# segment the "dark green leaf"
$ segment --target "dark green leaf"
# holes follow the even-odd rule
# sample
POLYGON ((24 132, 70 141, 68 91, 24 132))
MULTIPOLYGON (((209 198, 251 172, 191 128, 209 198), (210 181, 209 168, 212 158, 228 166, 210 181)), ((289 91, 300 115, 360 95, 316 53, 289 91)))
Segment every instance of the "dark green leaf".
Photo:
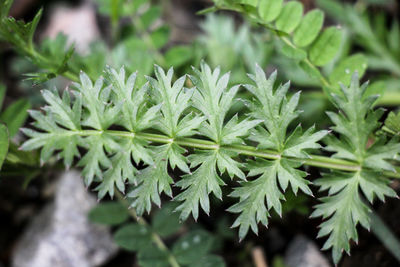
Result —
POLYGON ((192 231, 181 238, 175 243, 172 249, 172 252, 180 264, 188 264, 190 265, 195 263, 199 260, 209 252, 212 246, 213 238, 210 234, 203 230, 196 230, 192 231))
POLYGON ((131 223, 124 226, 118 229, 114 235, 114 239, 117 245, 127 250, 132 251, 138 251, 145 248, 150 246, 152 241, 151 236, 151 230, 146 226, 135 223, 131 223))
POLYGON ((117 202, 102 202, 96 206, 91 210, 89 214, 89 218, 92 222, 101 224, 110 225, 116 225, 120 224, 124 222, 128 219, 129 215, 128 211, 126 207, 117 202))
POLYGON ((138 262, 140 266, 145 267, 170 267, 171 265, 169 261, 169 254, 165 251, 160 250, 159 248, 154 245, 150 245, 143 248, 139 250, 138 257, 138 262))
POLYGON ((226 265, 223 259, 223 258, 220 257, 215 255, 206 255, 198 261, 193 263, 192 267, 225 267, 226 265))
POLYGON ((9 130, 10 137, 12 137, 18 132, 19 128, 23 126, 28 116, 27 110, 30 108, 30 103, 25 99, 20 99, 10 105, 0 116, 0 120, 4 122, 7 126, 9 130))
POLYGON ((0 171, 8 151, 9 143, 9 136, 7 128, 4 124, 0 124, 0 171))
POLYGON ((179 218, 179 213, 173 211, 175 210, 177 205, 174 203, 167 203, 163 205, 163 206, 160 210, 156 212, 152 220, 152 226, 154 231, 162 237, 167 237, 177 232, 182 226, 182 225, 179 218))

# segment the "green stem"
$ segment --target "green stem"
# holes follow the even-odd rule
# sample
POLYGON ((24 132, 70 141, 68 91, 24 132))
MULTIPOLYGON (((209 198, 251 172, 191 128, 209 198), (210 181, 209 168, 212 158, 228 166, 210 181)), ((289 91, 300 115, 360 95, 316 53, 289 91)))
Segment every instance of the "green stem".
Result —
MULTIPOLYGON (((172 139, 167 136, 159 134, 141 132, 137 133, 133 133, 128 131, 108 130, 101 131, 99 130, 82 130, 80 131, 66 131, 64 135, 74 135, 87 136, 107 134, 110 135, 125 138, 137 138, 151 142, 165 144, 173 142, 178 145, 189 148, 209 150, 214 150, 223 149, 243 155, 274 160, 282 158, 286 158, 300 161, 304 164, 310 166, 332 169, 336 170, 353 172, 362 170, 362 166, 355 162, 316 155, 310 155, 310 158, 298 158, 282 155, 277 151, 261 149, 257 149, 256 147, 245 145, 230 145, 218 144, 212 141, 196 138, 180 138, 172 139)), ((387 171, 382 173, 388 177, 400 179, 400 172, 391 172, 387 171)))
POLYGON ((370 216, 371 220, 370 226, 372 231, 375 235, 384 245, 396 259, 399 263, 400 261, 400 242, 396 237, 396 236, 391 230, 382 220, 375 212, 371 212, 370 216))
MULTIPOLYGON (((168 257, 168 261, 172 267, 180 267, 180 266, 176 259, 162 240, 161 238, 156 232, 152 231, 152 235, 151 236, 152 240, 161 251, 165 252, 169 255, 168 257)), ((133 208, 131 208, 128 202, 124 197, 119 191, 120 190, 115 190, 115 195, 120 203, 127 207, 128 211, 132 218, 140 224, 145 226, 149 226, 148 222, 142 217, 138 216, 136 212, 133 208)))
MULTIPOLYGON (((322 86, 326 87, 331 88, 332 86, 328 81, 322 74, 316 65, 315 65, 307 58, 302 61, 306 64, 317 73, 318 73, 318 78, 322 86)), ((291 42, 287 37, 283 36, 279 36, 281 40, 289 46, 295 49, 299 49, 296 45, 291 42)))

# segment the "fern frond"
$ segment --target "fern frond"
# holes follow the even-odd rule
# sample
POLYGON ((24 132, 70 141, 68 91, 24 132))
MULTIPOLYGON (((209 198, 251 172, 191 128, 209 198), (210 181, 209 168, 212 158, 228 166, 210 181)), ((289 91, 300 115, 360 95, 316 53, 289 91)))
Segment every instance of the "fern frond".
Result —
POLYGON ((175 138, 190 136, 194 134, 201 123, 204 119, 200 116, 190 113, 184 113, 190 106, 190 101, 194 91, 184 88, 186 76, 181 77, 172 84, 173 72, 173 68, 169 69, 167 73, 160 67, 156 66, 155 71, 156 79, 148 77, 152 92, 152 97, 155 103, 160 106, 160 117, 156 121, 155 128, 167 135, 170 139, 169 143, 160 147, 156 147, 154 153, 154 163, 150 165, 137 176, 140 183, 128 196, 133 198, 132 207, 135 207, 140 215, 144 211, 150 212, 151 204, 150 200, 160 206, 159 194, 165 192, 167 195, 172 197, 171 184, 174 182, 168 173, 168 163, 173 169, 177 167, 188 174, 190 171, 187 160, 183 155, 186 150, 173 142, 175 138))
POLYGON ((247 136, 250 130, 262 121, 258 120, 245 119, 239 122, 237 116, 235 116, 225 123, 226 116, 232 105, 239 86, 234 86, 228 90, 229 74, 225 74, 220 77, 220 68, 213 70, 204 62, 201 62, 201 70, 194 69, 195 75, 189 77, 196 88, 193 97, 193 106, 203 113, 206 119, 199 129, 199 133, 215 142, 216 146, 214 151, 205 153, 196 153, 190 156, 191 168, 199 166, 192 174, 185 175, 182 180, 176 184, 184 190, 176 199, 184 202, 177 209, 181 214, 181 219, 186 219, 192 213, 196 220, 198 216, 198 202, 207 214, 209 213, 209 194, 213 193, 217 198, 222 199, 220 186, 225 184, 219 175, 227 172, 232 179, 235 175, 243 180, 246 177, 241 169, 243 165, 235 160, 237 153, 228 152, 220 145, 243 144, 244 142, 243 137, 247 136))
POLYGON ((371 134, 380 126, 379 119, 383 113, 381 109, 373 110, 372 106, 378 96, 366 96, 367 84, 359 85, 358 74, 354 73, 350 87, 342 87, 342 95, 333 95, 334 103, 340 110, 339 114, 328 112, 329 116, 335 125, 332 129, 339 134, 340 138, 330 136, 327 140, 327 150, 333 152, 333 157, 352 160, 360 164, 358 171, 352 174, 339 172, 332 172, 325 175, 316 183, 324 190, 328 190, 328 196, 320 200, 324 203, 317 205, 312 217, 322 216, 326 221, 320 225, 319 237, 330 235, 325 244, 324 249, 332 248, 332 253, 335 264, 339 262, 343 250, 349 253, 350 249, 349 240, 358 241, 356 226, 359 222, 364 228, 369 228, 370 221, 369 214, 370 210, 361 195, 361 191, 371 204, 376 196, 383 201, 385 197, 396 197, 395 191, 389 187, 387 179, 382 178, 382 171, 395 169, 390 160, 394 160, 400 151, 400 144, 396 142, 386 142, 385 137, 378 137, 370 147, 369 143, 371 134))
POLYGON ((269 211, 272 207, 280 216, 282 213, 281 201, 285 199, 283 193, 290 184, 295 195, 300 190, 307 194, 313 195, 309 187, 310 182, 304 178, 306 173, 298 169, 302 164, 301 158, 308 158, 307 150, 321 148, 317 142, 326 135, 328 131, 321 131, 314 133, 313 127, 303 133, 299 125, 289 137, 287 131, 289 125, 300 113, 296 109, 300 94, 296 93, 287 101, 286 94, 289 88, 289 83, 280 86, 274 91, 274 85, 276 78, 276 71, 267 80, 264 71, 257 65, 255 75, 249 75, 255 84, 244 85, 256 98, 248 102, 252 117, 263 121, 263 125, 256 129, 250 139, 257 142, 260 149, 273 149, 278 152, 276 159, 272 161, 258 160, 249 164, 249 176, 259 176, 254 180, 242 183, 240 187, 234 190, 231 196, 239 198, 239 202, 231 207, 229 211, 240 214, 233 226, 239 228, 239 238, 244 238, 250 228, 257 234, 257 223, 260 222, 267 226, 268 222, 269 211), (296 161, 282 156, 297 157, 296 161))

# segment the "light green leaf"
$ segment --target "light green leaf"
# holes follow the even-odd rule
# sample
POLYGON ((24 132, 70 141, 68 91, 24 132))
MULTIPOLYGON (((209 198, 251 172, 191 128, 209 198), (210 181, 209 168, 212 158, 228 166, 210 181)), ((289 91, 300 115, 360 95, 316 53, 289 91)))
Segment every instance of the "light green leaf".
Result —
POLYGON ((169 27, 166 26, 162 26, 157 29, 150 34, 150 37, 154 46, 156 49, 160 49, 163 47, 167 44, 169 39, 170 31, 169 27))
POLYGON ((306 14, 301 22, 299 26, 294 33, 293 40, 295 45, 300 47, 304 47, 310 45, 317 37, 322 27, 324 19, 324 14, 321 10, 315 9, 306 14))
POLYGON ((303 6, 301 2, 295 1, 290 1, 286 3, 285 3, 280 14, 276 21, 276 27, 277 29, 287 33, 292 33, 299 25, 301 21, 303 13, 303 6))
POLYGON ((339 88, 339 84, 341 83, 346 86, 350 85, 351 80, 353 73, 357 71, 360 78, 362 78, 367 68, 367 60, 365 56, 361 54, 355 54, 346 58, 339 62, 332 72, 329 76, 329 80, 334 87, 339 88))
POLYGON ((258 11, 260 16, 263 20, 263 21, 267 23, 275 20, 279 15, 281 11, 282 7, 283 0, 260 0, 259 3, 258 11))
POLYGON ((323 66, 330 62, 335 56, 340 49, 342 33, 337 27, 329 27, 322 32, 317 39, 310 49, 310 59, 315 65, 319 66, 323 66))
POLYGON ((166 52, 165 57, 165 61, 170 65, 168 66, 173 66, 177 68, 185 64, 189 61, 190 61, 193 56, 193 52, 191 47, 190 46, 186 46, 180 45, 182 46, 175 46, 171 48, 166 52))
POLYGON ((289 45, 285 43, 283 43, 280 52, 286 56, 286 57, 297 60, 302 60, 306 58, 307 56, 307 52, 302 49, 292 46, 289 45))

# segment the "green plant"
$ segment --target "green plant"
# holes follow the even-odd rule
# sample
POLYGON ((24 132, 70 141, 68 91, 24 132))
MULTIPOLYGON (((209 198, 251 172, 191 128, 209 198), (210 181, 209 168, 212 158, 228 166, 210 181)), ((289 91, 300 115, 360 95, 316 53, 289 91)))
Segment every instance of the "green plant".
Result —
MULTIPOLYGON (((139 264, 151 266, 155 264, 175 266, 207 263, 200 260, 211 251, 211 241, 187 254, 179 250, 179 245, 172 245, 172 252, 163 241, 168 235, 159 229, 157 214, 149 224, 143 217, 152 212, 153 203, 161 207, 164 195, 172 198, 173 204, 163 204, 165 215, 173 222, 170 234, 176 233, 178 224, 191 216, 197 221, 202 210, 208 215, 221 201, 230 205, 228 211, 236 216, 231 226, 239 228, 239 239, 244 239, 250 229, 257 234, 259 223, 268 226, 270 216, 283 214, 282 202, 301 191, 304 196, 314 197, 312 183, 328 193, 318 193, 319 203, 311 215, 323 219, 318 237, 328 237, 323 249, 331 249, 335 265, 339 262, 343 251, 350 253, 350 241, 358 242, 357 225, 372 229, 381 239, 389 231, 372 212, 371 205, 375 198, 397 197, 396 193, 390 186, 391 179, 398 179, 400 144, 397 139, 400 125, 398 113, 389 113, 382 128, 383 108, 374 108, 376 104, 396 104, 400 101, 378 98, 376 86, 359 85, 368 67, 369 55, 349 53, 347 33, 334 26, 323 29, 324 12, 314 9, 303 16, 303 5, 297 1, 255 0, 218 0, 213 7, 204 11, 231 10, 245 15, 250 21, 235 32, 232 20, 221 17, 210 16, 203 26, 205 32, 194 45, 165 47, 169 30, 165 27, 149 27, 160 17, 161 9, 142 1, 99 1, 101 12, 111 17, 113 46, 106 48, 103 42, 86 57, 74 53, 73 48, 66 46, 66 38, 62 36, 46 41, 38 48, 33 45, 32 38, 40 13, 32 23, 17 22, 6 16, 12 1, 1 3, 0 38, 13 44, 15 49, 32 60, 42 71, 29 75, 38 84, 61 74, 76 83, 60 94, 57 90, 42 90, 42 96, 46 103, 42 111, 30 110, 34 128, 21 128, 28 138, 20 148, 25 151, 40 151, 40 163, 53 162, 56 157, 62 159, 67 169, 77 161, 87 186, 95 186, 99 199, 116 196, 125 206, 115 203, 101 205, 89 215, 93 221, 110 225, 119 225, 127 220, 129 214, 139 222, 121 227, 115 234, 116 242, 124 248, 138 252, 139 264), (326 112, 333 124, 329 131, 328 126, 317 124, 304 130, 301 125, 318 123, 309 114, 304 122, 299 109, 300 91, 290 89, 290 83, 279 84, 282 79, 276 71, 267 77, 263 68, 270 60, 279 66, 289 59, 291 66, 284 77, 296 70, 298 76, 310 75, 301 81, 318 91, 304 93, 303 97, 308 101, 317 95, 318 111, 325 114, 328 100, 337 112, 326 112), (232 70, 232 76, 201 61, 199 69, 188 70, 191 62, 194 66, 202 56, 216 65, 232 70), (312 166, 323 177, 314 180, 306 171, 312 166), (129 18, 131 23, 126 29, 117 24, 121 16, 129 18), (107 62, 113 67, 105 67, 102 77, 100 68, 107 62), (258 31, 254 26, 262 26, 267 32, 258 31), (258 59, 262 67, 254 64, 258 59), (232 49, 225 49, 232 42, 232 49), (246 78, 246 71, 253 73, 246 78), (156 257, 148 252, 155 251, 156 257), (221 31, 227 38, 221 38, 221 31), (272 43, 263 44, 266 39, 272 43)), ((7 159, 8 133, 16 128, 0 125, 0 164, 7 159)), ((216 266, 224 266, 220 258, 212 256, 216 266)), ((397 248, 396 239, 387 239, 397 248)), ((186 237, 174 244, 184 244, 186 237)), ((390 40, 396 39, 392 30, 390 40)), ((207 236, 205 231, 196 234, 207 236)))
POLYGON ((195 87, 190 89, 184 88, 185 75, 172 84, 172 68, 166 73, 159 67, 155 67, 156 79, 148 77, 149 83, 135 90, 135 74, 125 78, 125 71, 106 70, 105 85, 100 77, 94 85, 85 74, 81 73, 81 84, 75 84, 74 100, 66 90, 61 98, 54 92, 46 90, 42 93, 48 105, 44 109, 46 114, 36 111, 31 112, 38 130, 24 129, 24 133, 31 138, 23 144, 22 149, 27 150, 42 148, 41 161, 46 162, 56 150, 67 166, 71 166, 74 156, 79 156, 78 147, 87 148, 78 165, 84 166, 83 174, 88 185, 94 181, 99 183, 96 189, 100 198, 108 194, 114 196, 114 187, 125 193, 125 183, 136 184, 127 195, 140 216, 151 209, 151 201, 160 206, 160 193, 172 196, 171 184, 175 183, 183 190, 174 198, 181 203, 177 208, 184 221, 191 213, 196 220, 199 213, 199 204, 206 213, 210 212, 209 194, 213 194, 218 198, 222 199, 221 186, 225 184, 221 176, 225 171, 231 178, 237 177, 243 182, 230 195, 240 200, 228 210, 239 215, 233 226, 240 227, 239 235, 242 239, 250 228, 257 233, 257 221, 268 225, 268 213, 271 208, 281 215, 281 202, 284 198, 283 192, 290 185, 295 193, 299 190, 312 195, 306 173, 298 168, 303 164, 334 170, 316 183, 324 190, 328 189, 331 196, 323 198, 313 215, 331 218, 322 224, 320 236, 331 234, 324 248, 333 247, 334 260, 338 263, 342 249, 349 250, 349 239, 358 240, 355 228, 358 223, 369 228, 369 209, 363 202, 358 192, 360 188, 370 202, 377 196, 382 200, 387 196, 395 197, 395 193, 388 185, 389 179, 379 177, 383 171, 387 176, 398 177, 391 162, 400 151, 400 145, 393 140, 386 142, 384 137, 378 139, 367 149, 368 136, 380 126, 378 120, 382 114, 381 110, 373 110, 372 105, 377 97, 365 95, 366 84, 360 87, 356 74, 349 87, 342 87, 342 95, 334 95, 334 103, 343 113, 328 113, 335 125, 332 129, 340 135, 340 139, 328 136, 326 150, 335 153, 330 157, 310 155, 306 152, 311 149, 320 149, 319 141, 326 135, 326 131, 314 132, 313 127, 303 132, 299 125, 293 132, 287 132, 288 125, 299 116, 296 107, 301 94, 297 93, 287 100, 286 94, 290 84, 282 85, 273 90, 276 73, 267 79, 262 69, 257 66, 255 75, 250 77, 256 82, 245 86, 254 97, 246 101, 250 114, 227 116, 239 86, 228 88, 229 74, 220 76, 219 69, 212 70, 203 62, 200 70, 194 70, 195 75, 188 76, 195 87), (167 166, 177 167, 186 174, 176 182, 168 175, 167 166), (138 172, 135 166, 142 161, 149 166, 138 172), (243 162, 243 156, 256 157, 254 161, 243 162), (122 130, 112 130, 112 125, 120 125, 122 130), (190 157, 182 156, 189 149, 190 157), (136 164, 131 164, 131 155, 136 164))

